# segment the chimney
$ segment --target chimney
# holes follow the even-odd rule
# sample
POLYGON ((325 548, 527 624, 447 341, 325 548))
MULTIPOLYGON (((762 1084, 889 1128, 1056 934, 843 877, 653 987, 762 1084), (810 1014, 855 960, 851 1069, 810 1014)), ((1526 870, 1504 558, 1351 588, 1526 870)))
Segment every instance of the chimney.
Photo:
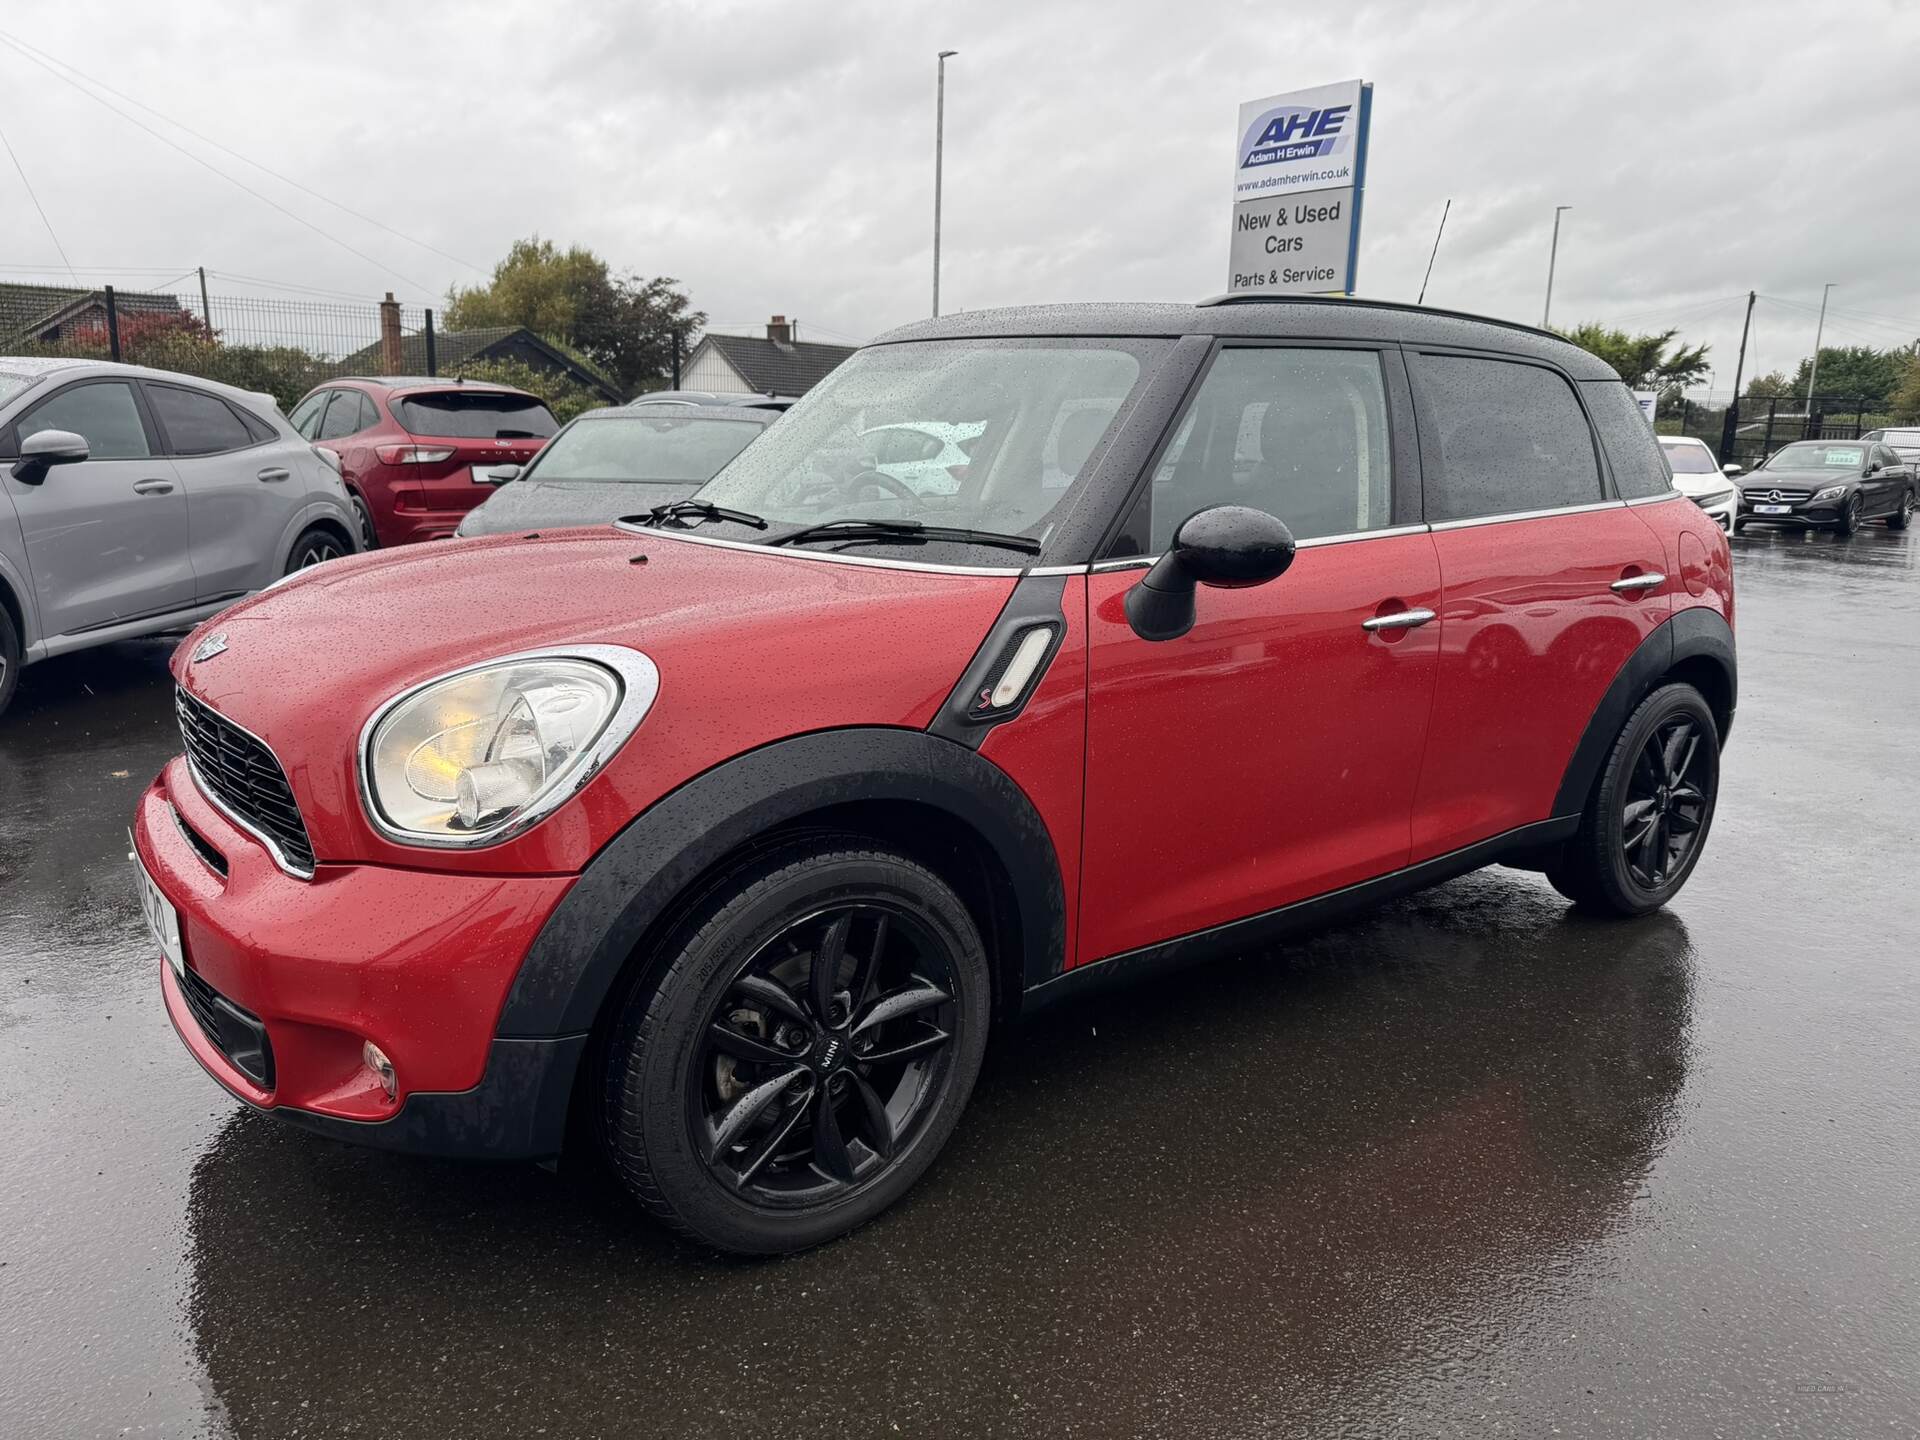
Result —
POLYGON ((767 338, 772 341, 783 344, 792 342, 792 328, 784 315, 773 315, 767 325, 767 338))
POLYGON ((381 362, 383 373, 396 376, 404 373, 405 366, 399 303, 395 299, 392 292, 388 292, 379 306, 380 342, 381 362))

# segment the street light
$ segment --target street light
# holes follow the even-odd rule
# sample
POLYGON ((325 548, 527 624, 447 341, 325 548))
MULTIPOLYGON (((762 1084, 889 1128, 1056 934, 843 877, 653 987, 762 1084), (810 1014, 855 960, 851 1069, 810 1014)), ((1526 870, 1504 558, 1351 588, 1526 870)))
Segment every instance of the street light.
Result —
POLYGON ((934 203, 932 305, 932 315, 937 318, 940 313, 940 262, 944 117, 944 75, 946 59, 959 53, 954 50, 941 50, 937 56, 935 188, 934 203))
POLYGON ((1806 394, 1806 406, 1807 424, 1811 425, 1812 413, 1812 405, 1817 377, 1821 345, 1824 329, 1824 320, 1829 295, 1836 282, 1829 282, 1824 286, 1816 332, 1816 338, 1811 361, 1808 387, 1806 394))
POLYGON ((1574 207, 1566 205, 1555 206, 1547 285, 1541 325, 1543 329, 1548 328, 1552 292, 1557 252, 1557 246, 1561 214, 1574 207))

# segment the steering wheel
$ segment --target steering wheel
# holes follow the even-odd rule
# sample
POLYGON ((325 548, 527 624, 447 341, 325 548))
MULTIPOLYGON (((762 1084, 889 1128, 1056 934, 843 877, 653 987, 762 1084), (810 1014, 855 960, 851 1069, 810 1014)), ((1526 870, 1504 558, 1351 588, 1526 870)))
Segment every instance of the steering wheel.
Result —
POLYGON ((856 474, 843 488, 843 492, 849 499, 868 489, 878 489, 910 504, 917 502, 919 498, 916 492, 903 482, 878 470, 868 469, 856 474))

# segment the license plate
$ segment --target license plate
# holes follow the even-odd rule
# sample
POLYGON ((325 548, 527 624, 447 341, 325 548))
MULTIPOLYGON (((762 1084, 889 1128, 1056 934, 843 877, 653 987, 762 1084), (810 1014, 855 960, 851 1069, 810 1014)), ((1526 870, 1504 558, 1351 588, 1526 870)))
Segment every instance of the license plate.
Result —
POLYGON ((148 874, 136 851, 132 855, 143 914, 156 941, 177 976, 184 976, 184 958, 177 913, 148 874))
POLYGON ((1792 513, 1792 505, 1779 505, 1765 504, 1753 506, 1754 512, 1759 514, 1782 515, 1792 513))

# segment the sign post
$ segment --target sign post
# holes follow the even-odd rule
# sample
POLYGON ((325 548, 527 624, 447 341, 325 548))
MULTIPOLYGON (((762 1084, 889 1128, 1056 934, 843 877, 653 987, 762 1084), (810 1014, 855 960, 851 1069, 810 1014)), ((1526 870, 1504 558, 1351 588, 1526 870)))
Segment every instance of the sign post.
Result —
POLYGON ((1239 108, 1228 293, 1354 294, 1372 93, 1370 82, 1351 81, 1247 102, 1239 108))

